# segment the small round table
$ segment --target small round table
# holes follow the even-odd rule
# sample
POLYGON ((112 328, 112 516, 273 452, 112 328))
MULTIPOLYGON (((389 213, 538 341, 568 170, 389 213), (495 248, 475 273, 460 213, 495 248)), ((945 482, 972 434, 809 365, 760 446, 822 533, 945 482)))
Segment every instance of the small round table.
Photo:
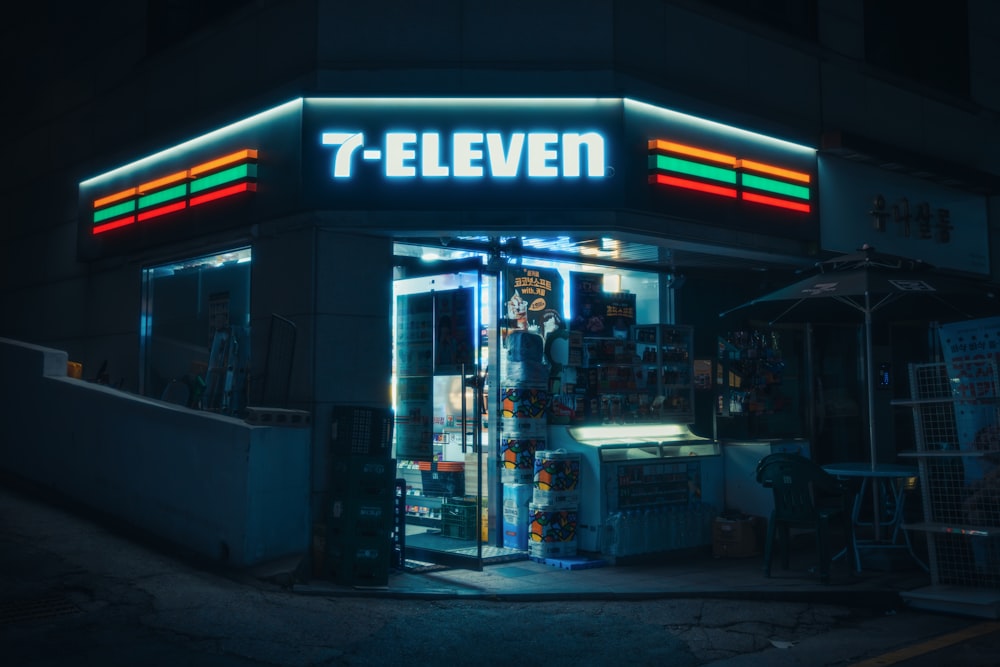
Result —
POLYGON ((857 572, 861 572, 860 549, 896 549, 905 548, 913 559, 922 567, 927 568, 913 551, 908 533, 902 528, 905 503, 905 486, 901 481, 918 475, 917 467, 903 464, 859 462, 846 462, 824 465, 823 470, 841 479, 860 479, 861 481, 853 502, 851 526, 851 543, 857 572), (860 516, 864 495, 871 483, 873 500, 871 521, 863 521, 860 516), (858 538, 858 526, 871 526, 873 531, 871 539, 858 538), (890 501, 885 505, 886 515, 884 522, 881 516, 879 499, 883 495, 890 501), (887 531, 887 539, 883 539, 883 525, 887 531), (903 544, 898 539, 901 532, 903 537, 903 544))

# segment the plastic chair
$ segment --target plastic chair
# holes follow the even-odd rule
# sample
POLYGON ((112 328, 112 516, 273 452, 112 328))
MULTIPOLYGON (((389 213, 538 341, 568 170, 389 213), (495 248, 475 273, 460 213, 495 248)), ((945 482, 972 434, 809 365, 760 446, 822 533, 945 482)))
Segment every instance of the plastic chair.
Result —
POLYGON ((852 495, 846 486, 812 460, 796 454, 776 453, 762 458, 756 469, 756 481, 773 491, 774 507, 769 518, 764 557, 764 575, 770 577, 775 538, 780 538, 783 569, 789 569, 789 535, 792 528, 815 531, 820 578, 823 583, 829 583, 832 558, 830 543, 830 524, 833 519, 843 519, 847 540, 852 539, 850 506, 852 495))

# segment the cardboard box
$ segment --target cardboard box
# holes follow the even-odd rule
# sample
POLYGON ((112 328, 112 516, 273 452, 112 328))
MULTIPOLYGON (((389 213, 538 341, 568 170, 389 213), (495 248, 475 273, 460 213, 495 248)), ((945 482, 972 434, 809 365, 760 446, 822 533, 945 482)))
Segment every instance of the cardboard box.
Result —
POLYGON ((758 555, 763 541, 763 529, 764 521, 761 517, 747 516, 736 519, 730 519, 722 517, 716 517, 713 523, 713 557, 742 558, 758 555))

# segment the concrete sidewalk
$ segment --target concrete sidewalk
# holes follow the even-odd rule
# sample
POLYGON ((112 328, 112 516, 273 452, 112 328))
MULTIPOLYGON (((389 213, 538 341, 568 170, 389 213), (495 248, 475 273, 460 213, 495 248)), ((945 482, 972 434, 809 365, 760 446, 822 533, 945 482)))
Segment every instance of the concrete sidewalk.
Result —
POLYGON ((762 556, 736 559, 716 559, 708 552, 690 553, 630 564, 591 566, 571 569, 575 563, 539 562, 528 559, 485 566, 482 571, 459 569, 429 569, 392 572, 386 587, 350 587, 323 580, 293 583, 292 590, 304 594, 400 597, 513 599, 546 601, 557 600, 639 600, 681 598, 703 598, 817 602, 888 609, 900 606, 900 592, 928 585, 930 576, 912 564, 894 562, 895 569, 872 569, 859 574, 850 572, 843 559, 835 563, 830 584, 824 585, 810 568, 812 555, 806 545, 794 553, 790 569, 785 572, 776 562, 770 578, 762 574, 762 556))
POLYGON ((485 566, 482 571, 425 567, 391 571, 386 586, 367 587, 342 585, 325 579, 306 579, 300 559, 290 559, 245 570, 236 570, 186 555, 135 528, 91 513, 64 500, 6 479, 0 479, 0 580, 3 600, 22 598, 61 577, 66 569, 88 568, 117 577, 142 577, 168 570, 203 571, 228 578, 237 583, 308 595, 355 597, 469 598, 540 600, 581 599, 644 599, 697 597, 816 602, 888 608, 900 605, 900 593, 929 584, 928 574, 909 562, 875 563, 860 574, 851 572, 842 558, 834 563, 831 583, 824 586, 810 569, 813 554, 808 539, 794 552, 790 570, 785 571, 776 563, 770 578, 763 577, 761 557, 715 559, 708 550, 637 563, 578 567, 571 563, 549 564, 528 559, 485 566))

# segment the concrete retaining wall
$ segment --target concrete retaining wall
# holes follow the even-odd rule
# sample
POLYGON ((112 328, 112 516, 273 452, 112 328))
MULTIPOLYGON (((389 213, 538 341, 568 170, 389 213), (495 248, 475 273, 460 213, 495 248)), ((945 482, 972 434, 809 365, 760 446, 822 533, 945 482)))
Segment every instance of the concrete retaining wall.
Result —
POLYGON ((197 411, 68 377, 66 352, 0 338, 0 364, 4 378, 0 391, 0 468, 128 523, 200 555, 241 567, 307 552, 309 538, 310 428, 255 426, 235 418, 197 411))

